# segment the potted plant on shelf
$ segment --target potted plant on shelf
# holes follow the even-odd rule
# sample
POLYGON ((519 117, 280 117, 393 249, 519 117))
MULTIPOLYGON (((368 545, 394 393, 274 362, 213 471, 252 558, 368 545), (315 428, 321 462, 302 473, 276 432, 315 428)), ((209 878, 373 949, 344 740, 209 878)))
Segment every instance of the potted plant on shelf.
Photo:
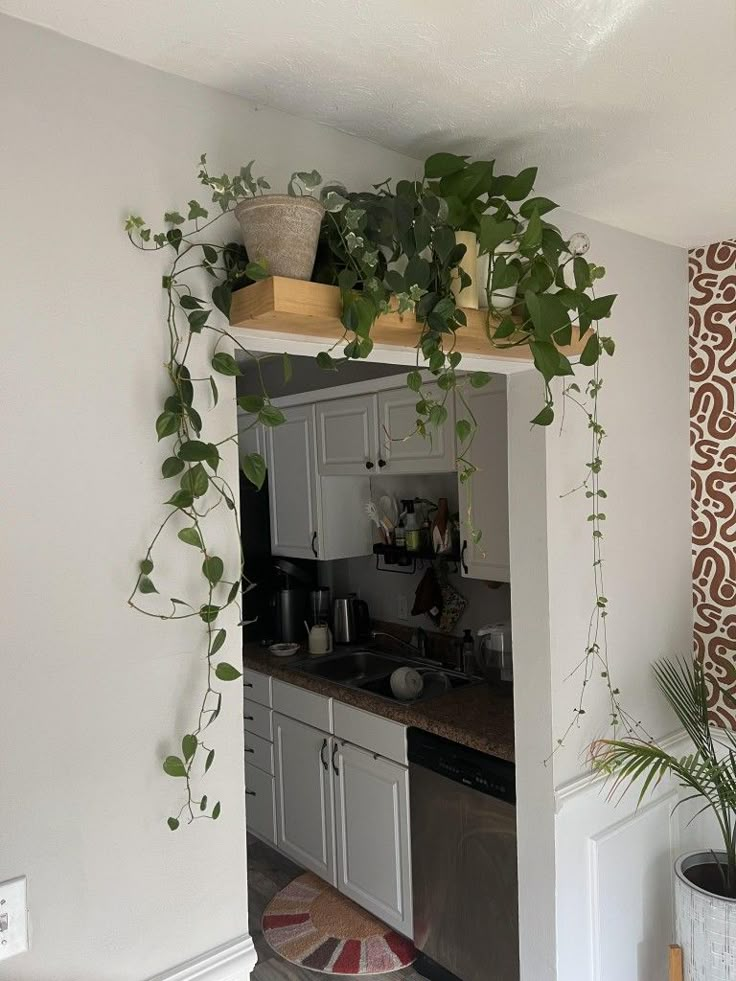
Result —
POLYGON ((212 177, 207 171, 205 154, 201 157, 200 182, 213 190, 213 201, 219 204, 223 212, 234 207, 234 213, 240 225, 247 254, 252 260, 261 264, 271 275, 303 280, 309 280, 312 274, 322 221, 325 213, 324 205, 311 194, 323 181, 317 170, 294 172, 288 184, 286 194, 266 194, 272 185, 263 177, 252 176, 253 161, 240 169, 240 173, 232 178, 226 175, 212 177))
MULTIPOLYGON (((641 784, 637 806, 668 775, 689 793, 680 802, 695 800, 701 805, 697 813, 708 812, 716 821, 724 849, 689 853, 677 859, 675 867, 676 940, 685 952, 686 981, 726 977, 723 966, 729 963, 736 932, 736 733, 728 729, 716 729, 710 725, 708 690, 702 665, 697 661, 661 659, 653 666, 658 685, 676 715, 692 745, 692 752, 677 758, 652 741, 630 739, 597 741, 592 748, 594 766, 613 780, 613 792, 620 788, 625 792, 637 783, 641 784)), ((722 696, 733 701, 726 692, 722 696)))

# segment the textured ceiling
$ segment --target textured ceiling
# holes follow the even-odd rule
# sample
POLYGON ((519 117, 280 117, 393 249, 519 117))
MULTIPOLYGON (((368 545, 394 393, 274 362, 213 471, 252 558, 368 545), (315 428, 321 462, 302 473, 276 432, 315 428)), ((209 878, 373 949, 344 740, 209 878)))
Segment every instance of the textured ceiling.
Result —
POLYGON ((734 164, 736 157, 736 4, 729 0, 383 0, 160 0, 0 0, 0 10, 129 58, 292 113, 320 121, 418 158, 442 148, 497 157, 504 170, 535 163, 541 167, 537 188, 570 210, 668 242, 692 245, 736 235, 734 164))

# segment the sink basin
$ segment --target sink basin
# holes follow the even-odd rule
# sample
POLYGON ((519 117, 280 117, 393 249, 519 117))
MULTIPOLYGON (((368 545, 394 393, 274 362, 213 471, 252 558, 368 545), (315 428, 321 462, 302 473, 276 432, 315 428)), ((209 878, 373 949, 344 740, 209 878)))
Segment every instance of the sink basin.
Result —
POLYGON ((346 687, 357 688, 391 701, 404 702, 393 694, 390 682, 391 675, 398 667, 407 666, 417 669, 424 677, 426 685, 420 696, 413 701, 423 701, 466 686, 479 683, 479 679, 474 679, 450 670, 439 670, 432 664, 409 658, 381 653, 374 651, 360 650, 347 652, 339 652, 314 660, 306 660, 294 666, 296 670, 313 677, 318 677, 346 687))

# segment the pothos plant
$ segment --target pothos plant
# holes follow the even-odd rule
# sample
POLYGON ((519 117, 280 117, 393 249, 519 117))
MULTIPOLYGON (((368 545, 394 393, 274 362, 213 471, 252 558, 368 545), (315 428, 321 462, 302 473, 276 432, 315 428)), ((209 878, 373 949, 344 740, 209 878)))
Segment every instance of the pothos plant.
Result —
MULTIPOLYGON (((326 212, 314 278, 340 287, 344 337, 316 359, 325 370, 337 370, 336 347, 345 359, 367 358, 373 347, 371 331, 378 317, 391 310, 414 315, 421 326, 414 369, 407 376, 407 386, 417 394, 416 432, 427 437, 447 420, 447 400, 454 392, 462 408, 456 423, 460 480, 470 480, 474 469, 468 453, 478 427, 465 393, 466 386, 483 387, 491 378, 486 372, 463 372, 456 339, 468 322, 454 295, 470 281, 460 264, 466 252, 454 234, 460 229, 477 231, 480 254, 489 254, 486 330, 490 349, 528 346, 543 383, 543 405, 531 424, 549 426, 555 419, 555 379, 562 379, 561 395, 585 412, 591 432, 591 454, 581 486, 591 503, 595 604, 581 667, 583 674, 582 694, 569 726, 584 713, 584 691, 597 668, 607 682, 612 724, 627 720, 610 677, 605 636, 606 605, 601 554, 602 528, 601 445, 605 432, 598 419, 599 358, 614 351, 613 340, 599 331, 598 321, 610 315, 615 296, 595 296, 594 285, 605 271, 584 258, 573 239, 569 243, 547 217, 557 206, 549 199, 532 195, 537 169, 529 167, 516 175, 496 175, 494 161, 469 161, 467 157, 441 152, 427 159, 422 180, 383 181, 368 191, 352 192, 337 184, 323 186, 321 196, 326 212), (586 340, 578 363, 593 370, 583 392, 573 381, 574 364, 562 350, 577 336, 586 340), (497 291, 516 287, 517 302, 499 314, 492 303, 497 291), (437 383, 434 389, 425 385, 419 367, 426 367, 437 383)), ((269 181, 253 174, 252 161, 235 176, 211 176, 203 154, 198 175, 215 208, 190 200, 186 209, 165 212, 162 229, 156 232, 138 215, 129 215, 124 226, 132 243, 142 251, 166 252, 171 262, 162 278, 168 346, 165 368, 169 390, 154 426, 159 440, 169 442, 160 475, 176 487, 164 503, 167 510, 142 557, 129 602, 137 611, 165 620, 190 619, 202 628, 205 647, 204 681, 198 714, 181 740, 181 751, 163 759, 164 773, 183 782, 183 804, 167 821, 172 830, 200 818, 218 819, 222 807, 196 788, 216 759, 208 732, 222 709, 222 684, 240 678, 239 669, 218 657, 228 633, 221 624, 224 611, 240 604, 242 565, 229 570, 210 545, 209 526, 221 504, 231 515, 233 533, 241 542, 236 494, 219 471, 222 445, 237 440, 237 432, 215 442, 207 439, 203 403, 218 404, 217 376, 242 374, 232 349, 253 358, 227 326, 233 290, 269 275, 260 257, 248 257, 241 245, 220 241, 212 226, 245 198, 271 190, 269 181), (156 570, 156 548, 172 529, 200 566, 202 588, 197 600, 170 599, 152 610, 143 599, 164 595, 156 570), (194 378, 189 367, 194 342, 204 334, 214 340, 209 355, 212 371, 194 378), (194 292, 190 285, 194 273, 208 277, 211 286, 194 292)), ((237 400, 252 425, 278 426, 285 420, 256 371, 257 387, 237 400)), ((258 453, 249 453, 240 459, 246 478, 258 488, 265 482, 266 463, 258 453)), ((312 193, 322 182, 317 171, 298 171, 287 185, 289 194, 312 193)), ((289 356, 284 354, 284 375, 291 376, 289 356)))

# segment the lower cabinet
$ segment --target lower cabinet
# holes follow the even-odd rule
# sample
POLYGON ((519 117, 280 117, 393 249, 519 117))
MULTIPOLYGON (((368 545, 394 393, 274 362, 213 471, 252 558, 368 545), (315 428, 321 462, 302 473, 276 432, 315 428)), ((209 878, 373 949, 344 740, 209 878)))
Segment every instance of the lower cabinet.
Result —
POLYGON ((408 772, 406 767, 344 742, 334 754, 335 811, 338 889, 383 920, 409 936, 412 931, 410 847, 409 831, 408 772))
POLYGON ((276 844, 275 798, 274 777, 269 774, 246 762, 245 767, 246 804, 247 822, 248 830, 266 841, 276 844))
POLYGON ((331 752, 333 739, 330 735, 305 724, 274 712, 273 717, 276 789, 276 843, 278 848, 305 868, 314 872, 332 885, 336 885, 331 752))

